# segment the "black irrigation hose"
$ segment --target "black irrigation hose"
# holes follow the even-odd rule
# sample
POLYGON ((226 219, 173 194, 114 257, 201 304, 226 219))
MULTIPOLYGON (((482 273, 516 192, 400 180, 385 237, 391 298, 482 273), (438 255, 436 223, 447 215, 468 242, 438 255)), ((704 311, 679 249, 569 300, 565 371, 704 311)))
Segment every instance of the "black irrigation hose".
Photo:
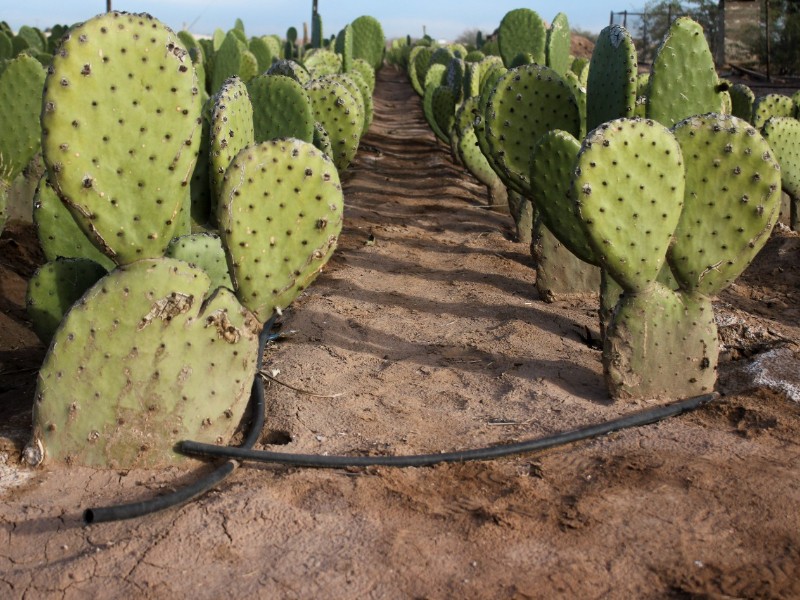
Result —
POLYGON ((626 428, 650 424, 697 408, 719 397, 718 393, 711 393, 644 410, 606 422, 544 437, 506 445, 497 445, 484 448, 435 454, 396 456, 330 456, 258 451, 250 449, 218 446, 188 441, 178 443, 177 451, 191 456, 222 457, 239 460, 286 464, 295 466, 325 468, 366 467, 373 466, 412 467, 426 466, 448 462, 459 462, 492 459, 516 454, 529 453, 596 437, 626 428))
MULTIPOLYGON (((112 506, 86 509, 83 514, 84 523, 91 524, 137 518, 182 504, 208 491, 227 478, 239 466, 236 460, 228 459, 211 472, 189 486, 159 497, 144 501, 112 506)), ((265 413, 264 398, 265 394, 263 378, 257 374, 252 388, 251 399, 253 418, 250 428, 241 448, 251 448, 257 442, 264 425, 265 413)), ((266 343, 270 338, 270 332, 275 316, 265 324, 259 338, 257 361, 260 367, 266 343)))

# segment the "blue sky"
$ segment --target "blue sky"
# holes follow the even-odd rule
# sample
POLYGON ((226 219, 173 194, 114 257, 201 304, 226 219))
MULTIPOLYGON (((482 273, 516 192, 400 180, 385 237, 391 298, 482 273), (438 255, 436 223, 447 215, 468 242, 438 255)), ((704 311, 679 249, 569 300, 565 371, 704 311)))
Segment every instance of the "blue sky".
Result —
MULTIPOLYGON (((318 0, 324 33, 329 37, 360 15, 366 14, 376 17, 382 24, 387 37, 421 36, 424 25, 428 34, 438 39, 452 39, 465 30, 477 28, 487 32, 496 28, 505 13, 514 8, 530 7, 548 21, 560 11, 566 13, 572 27, 593 31, 598 31, 608 24, 610 11, 631 10, 644 4, 644 0, 634 3, 624 0, 610 2, 593 0, 570 0, 559 2, 525 2, 501 0, 461 0, 457 1, 403 0, 388 2, 373 0, 318 0)), ((300 0, 170 0, 133 1, 113 0, 113 8, 132 12, 148 12, 176 30, 186 28, 197 34, 211 33, 217 27, 229 30, 237 16, 244 21, 248 35, 275 33, 283 35, 289 26, 295 26, 302 34, 302 23, 310 20, 311 2, 300 0)), ((24 24, 45 28, 56 23, 68 24, 87 19, 105 10, 105 0, 0 0, 0 19, 5 20, 15 29, 24 24)))

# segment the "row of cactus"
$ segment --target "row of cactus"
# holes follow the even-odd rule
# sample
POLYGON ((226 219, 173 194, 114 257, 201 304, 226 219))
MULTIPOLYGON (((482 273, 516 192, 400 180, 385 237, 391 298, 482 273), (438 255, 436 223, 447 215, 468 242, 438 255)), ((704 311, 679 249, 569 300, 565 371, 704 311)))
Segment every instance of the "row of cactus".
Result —
POLYGON ((374 70, 353 59, 349 75, 337 70, 312 77, 303 65, 283 59, 246 82, 231 75, 205 103, 195 64, 182 38, 151 16, 112 12, 73 27, 64 37, 40 90, 41 146, 47 170, 38 187, 33 218, 47 261, 30 280, 27 304, 32 324, 50 346, 37 380, 32 438, 25 450, 26 461, 36 465, 47 457, 54 462, 120 467, 165 465, 181 459, 172 449, 176 440, 190 438, 219 443, 227 441, 243 416, 257 367, 256 347, 261 328, 311 283, 333 253, 342 224, 343 200, 338 171, 347 167, 367 126, 366 116, 374 84, 374 70))
POLYGON ((506 14, 498 31, 499 58, 423 43, 410 47, 399 45, 390 56, 406 66, 411 85, 422 97, 426 117, 438 139, 452 147, 454 157, 488 187, 491 204, 504 197, 521 241, 531 241, 537 264, 537 288, 544 299, 571 293, 600 292, 604 368, 610 393, 614 398, 653 398, 693 395, 710 391, 715 384, 718 344, 711 298, 737 277, 766 242, 779 214, 781 186, 795 198, 798 131, 794 99, 769 97, 755 101, 747 87, 731 85, 718 77, 701 26, 687 18, 677 19, 659 49, 649 73, 640 76, 633 41, 624 27, 612 26, 602 30, 590 61, 570 58, 567 18, 559 14, 548 28, 532 10, 519 8, 506 14))

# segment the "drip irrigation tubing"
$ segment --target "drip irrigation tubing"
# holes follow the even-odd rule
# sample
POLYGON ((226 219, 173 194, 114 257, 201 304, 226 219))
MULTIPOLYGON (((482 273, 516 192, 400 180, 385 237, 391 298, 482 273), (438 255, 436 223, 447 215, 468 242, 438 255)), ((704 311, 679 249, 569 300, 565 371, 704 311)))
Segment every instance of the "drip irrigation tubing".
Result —
MULTIPOLYGON (((144 501, 104 507, 88 508, 83 513, 84 524, 92 524, 136 518, 157 512, 183 504, 205 493, 223 481, 237 469, 238 462, 232 459, 228 459, 208 474, 191 484, 168 494, 144 501)), ((247 435, 242 444, 241 449, 250 448, 258 441, 265 420, 265 392, 263 379, 259 374, 264 352, 267 342, 272 338, 271 329, 276 317, 274 315, 264 326, 259 337, 257 361, 259 365, 251 393, 252 421, 247 435)))
POLYGON ((250 448, 225 447, 189 441, 180 442, 177 447, 178 452, 192 456, 207 457, 221 457, 239 460, 281 464, 302 467, 327 468, 369 467, 374 466, 407 467, 421 467, 443 463, 488 460, 512 455, 530 453, 593 438, 623 429, 651 424, 695 409, 706 404, 719 397, 719 393, 710 393, 639 411, 613 420, 547 436, 511 444, 490 446, 482 448, 433 454, 390 456, 336 456, 300 454, 254 450, 250 448))

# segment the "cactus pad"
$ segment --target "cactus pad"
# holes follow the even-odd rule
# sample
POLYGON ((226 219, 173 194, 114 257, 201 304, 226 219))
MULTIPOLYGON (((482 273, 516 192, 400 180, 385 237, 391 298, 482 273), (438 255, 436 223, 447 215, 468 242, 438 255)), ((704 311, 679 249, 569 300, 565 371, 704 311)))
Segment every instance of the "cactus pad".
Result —
POLYGON ((647 116, 669 127, 689 116, 713 112, 721 114, 723 107, 722 91, 716 71, 713 58, 701 26, 688 17, 680 17, 671 26, 667 35, 658 49, 651 68, 648 97, 647 116))
POLYGON ((342 226, 343 199, 338 174, 332 162, 312 145, 298 140, 287 139, 267 142, 242 150, 228 168, 221 198, 220 226, 230 269, 238 297, 263 322, 267 321, 276 309, 285 308, 318 274, 333 252, 342 226))
POLYGON ((190 58, 171 29, 149 16, 111 12, 94 18, 72 29, 63 41, 46 79, 42 120, 42 148, 53 185, 82 228, 118 265, 162 254, 178 225, 179 213, 189 192, 189 184, 201 139, 201 100, 190 58))
POLYGON ((312 141, 314 121, 310 102, 301 85, 291 78, 279 75, 259 75, 248 81, 247 87, 253 111, 254 141, 259 142, 285 137, 292 137, 308 141, 312 141))
POLYGON ((570 55, 571 45, 571 35, 568 17, 562 12, 556 15, 547 31, 546 46, 546 65, 563 76, 570 68, 572 60, 570 55))
POLYGON ((498 82, 489 99, 486 112, 486 137, 493 156, 493 161, 501 171, 500 175, 522 193, 530 195, 530 159, 535 144, 542 135, 553 129, 560 129, 577 136, 581 127, 579 109, 571 89, 557 73, 546 66, 531 64, 508 71, 498 82))
POLYGON ((213 99, 213 107, 211 119, 210 146, 210 163, 211 185, 214 197, 220 197, 225 171, 232 160, 240 150, 254 142, 254 131, 253 108, 245 84, 236 76, 225 82, 213 99))
POLYGON ((601 31, 591 58, 586 87, 587 91, 586 130, 590 131, 605 122, 621 118, 633 118, 637 92, 637 53, 630 35, 626 29, 618 25, 611 25, 601 31))
POLYGON ((542 137, 535 147, 531 162, 531 184, 534 196, 537 200, 537 209, 544 224, 561 243, 581 260, 594 265, 598 263, 577 212, 575 202, 572 196, 572 176, 575 164, 581 145, 575 137, 565 131, 553 130, 542 137))
POLYGON ((337 169, 344 170, 350 163, 357 152, 364 121, 364 114, 359 111, 358 100, 343 84, 331 79, 325 80, 312 80, 304 87, 310 99, 315 119, 321 123, 329 134, 333 153, 332 158, 337 169))
POLYGON ((186 460, 172 451, 175 443, 182 439, 202 439, 210 443, 226 443, 236 428, 247 405, 256 368, 259 322, 237 302, 232 293, 222 288, 208 296, 210 281, 205 273, 181 261, 161 258, 138 261, 119 268, 96 283, 70 311, 58 331, 39 373, 35 398, 33 437, 24 454, 30 463, 39 463, 44 456, 57 463, 115 468, 160 467, 186 460))
POLYGON ((675 126, 674 133, 681 147, 686 163, 685 203, 668 257, 671 268, 682 289, 709 295, 715 294, 732 282, 747 266, 766 241, 779 213, 781 171, 769 146, 753 126, 733 116, 706 115, 689 118, 675 126))
POLYGON ((781 117, 795 117, 795 104, 791 97, 782 94, 774 93, 762 96, 755 100, 753 104, 753 113, 751 121, 754 126, 758 129, 762 128, 770 118, 778 116, 781 117))
POLYGON ((618 119, 595 129, 584 141, 577 161, 576 176, 573 180, 573 194, 595 255, 601 264, 626 291, 641 291, 655 280, 662 267, 672 235, 680 217, 684 194, 683 161, 680 147, 671 132, 655 121, 636 119, 618 119))
POLYGON ((166 250, 166 257, 181 260, 201 269, 211 278, 211 289, 225 287, 233 291, 233 286, 229 272, 225 254, 220 237, 213 233, 204 232, 174 238, 166 250))
POLYGON ((519 8, 507 12, 501 21, 498 31, 498 40, 501 56, 505 65, 510 67, 515 58, 520 54, 525 53, 531 54, 535 62, 542 65, 546 63, 546 47, 547 31, 544 23, 540 16, 533 10, 525 8, 519 8))
POLYGON ((79 227, 72 215, 56 194, 44 176, 40 181, 34 196, 33 220, 35 225, 39 241, 45 257, 49 261, 54 261, 59 258, 82 258, 89 259, 103 266, 105 270, 111 270, 114 266, 114 262, 96 248, 79 227))
POLYGON ((10 182, 21 172, 39 150, 41 133, 39 119, 41 108, 42 91, 46 74, 44 68, 36 59, 23 54, 10 61, 0 75, 0 118, 3 124, 0 128, 0 179, 10 182))
POLYGON ((351 23, 353 38, 353 59, 361 58, 367 61, 376 71, 379 70, 382 64, 386 41, 382 27, 379 21, 373 17, 364 15, 357 18, 351 23))
POLYGON ((95 283, 107 273, 106 269, 94 261, 83 258, 64 258, 45 263, 34 273, 29 282, 26 295, 26 311, 35 333, 45 344, 49 344, 64 316, 73 304, 95 283))

